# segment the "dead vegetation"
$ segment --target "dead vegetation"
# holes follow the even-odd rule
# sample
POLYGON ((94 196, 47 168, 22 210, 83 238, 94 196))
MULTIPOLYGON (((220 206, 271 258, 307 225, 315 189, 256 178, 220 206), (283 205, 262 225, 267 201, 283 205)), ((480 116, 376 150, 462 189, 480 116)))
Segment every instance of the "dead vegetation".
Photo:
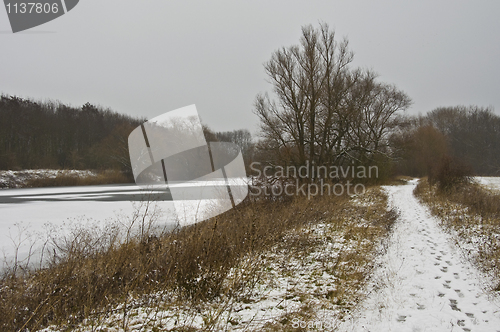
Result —
POLYGON ((134 179, 128 174, 118 170, 68 170, 46 169, 38 169, 33 170, 0 171, 0 188, 24 188, 47 187, 70 186, 82 186, 108 184, 133 183, 134 179))
POLYGON ((100 171, 95 173, 95 174, 83 176, 76 174, 66 173, 63 171, 54 177, 37 177, 29 179, 24 186, 29 188, 40 187, 48 187, 71 186, 83 186, 94 185, 109 184, 130 183, 134 181, 123 172, 114 170, 109 170, 105 171, 100 171))
POLYGON ((494 291, 500 291, 500 195, 494 193, 473 182, 459 183, 444 191, 439 189, 438 185, 430 185, 426 178, 419 182, 414 194, 430 207, 432 213, 440 219, 445 227, 453 231, 457 236, 457 245, 462 248, 468 259, 472 261, 482 272, 491 277, 495 284, 494 291))

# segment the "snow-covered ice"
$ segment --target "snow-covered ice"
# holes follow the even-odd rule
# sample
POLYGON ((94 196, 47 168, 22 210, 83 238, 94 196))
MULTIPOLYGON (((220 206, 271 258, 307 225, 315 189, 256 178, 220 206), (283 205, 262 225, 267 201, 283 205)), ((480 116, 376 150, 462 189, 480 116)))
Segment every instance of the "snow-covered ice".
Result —
POLYGON ((360 304, 349 320, 340 328, 343 331, 500 331, 500 302, 486 293, 484 285, 485 279, 467 262, 462 259, 459 251, 452 243, 450 236, 440 229, 437 221, 412 194, 416 184, 414 180, 407 185, 384 187, 388 194, 390 205, 400 210, 400 217, 396 223, 387 252, 379 258, 379 265, 370 282, 368 298, 360 304))
MULTIPOLYGON (((196 215, 202 212, 204 206, 209 207, 215 203, 208 199, 196 201, 190 200, 173 202, 169 193, 152 190, 145 190, 132 183, 128 185, 107 185, 89 186, 11 189, 0 190, 0 272, 6 267, 14 265, 15 256, 23 266, 29 256, 31 264, 37 262, 42 248, 48 236, 62 235, 70 231, 72 227, 104 227, 111 223, 125 224, 140 207, 141 203, 151 199, 159 212, 157 216, 156 225, 163 229, 169 229, 179 226, 184 226, 197 221, 196 215), (53 234, 56 230, 62 234, 53 234)), ((187 187, 200 184, 187 183, 181 185, 187 187)), ((181 186, 175 183, 170 187, 181 186)))

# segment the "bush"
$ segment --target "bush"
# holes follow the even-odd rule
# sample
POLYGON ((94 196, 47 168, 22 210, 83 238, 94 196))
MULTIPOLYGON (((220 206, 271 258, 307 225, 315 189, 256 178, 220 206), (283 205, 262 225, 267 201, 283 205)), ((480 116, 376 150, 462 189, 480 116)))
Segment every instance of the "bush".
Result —
POLYGON ((431 183, 437 182, 439 189, 443 191, 447 191, 452 189, 457 186, 465 184, 470 183, 472 176, 472 171, 470 167, 464 163, 456 159, 446 155, 440 161, 434 169, 431 169, 429 176, 431 183))

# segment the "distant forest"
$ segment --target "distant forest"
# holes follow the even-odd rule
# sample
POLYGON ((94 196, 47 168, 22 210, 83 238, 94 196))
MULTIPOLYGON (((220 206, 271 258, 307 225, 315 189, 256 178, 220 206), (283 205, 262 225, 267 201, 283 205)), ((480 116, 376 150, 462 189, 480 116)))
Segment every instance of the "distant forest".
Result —
POLYGON ((137 126, 141 124, 142 120, 121 114, 87 103, 79 108, 68 106, 59 102, 49 101, 40 102, 13 96, 2 95, 0 99, 0 169, 39 169, 43 168, 68 169, 111 169, 130 170, 130 164, 128 154, 127 139, 130 132, 137 126))
POLYGON ((419 176, 430 175, 439 162, 445 158, 451 167, 468 168, 471 174, 500 176, 500 117, 494 113, 492 109, 473 106, 457 106, 455 107, 440 107, 428 113, 424 116, 399 118, 397 128, 391 136, 390 143, 392 150, 392 157, 395 161, 395 171, 400 174, 419 176))
MULTIPOLYGON (((131 175, 131 169, 128 148, 128 137, 130 132, 146 120, 128 116, 88 103, 80 107, 72 107, 56 101, 37 101, 3 94, 0 98, 0 169, 5 170, 36 169, 74 169, 119 170, 131 175)), ((248 130, 239 130, 223 132, 214 132, 204 125, 204 130, 207 141, 228 141, 235 142, 242 150, 246 158, 251 156, 252 138, 248 130)))

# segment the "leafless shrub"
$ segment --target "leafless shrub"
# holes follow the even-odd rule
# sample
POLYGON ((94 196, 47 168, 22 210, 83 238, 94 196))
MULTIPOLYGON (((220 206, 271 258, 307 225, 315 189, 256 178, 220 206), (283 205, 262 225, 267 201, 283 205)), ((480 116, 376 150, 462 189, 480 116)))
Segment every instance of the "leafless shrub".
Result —
POLYGON ((464 163, 449 156, 443 156, 435 169, 430 176, 437 181, 439 189, 443 191, 448 191, 458 186, 467 184, 471 181, 472 171, 470 167, 464 163))

